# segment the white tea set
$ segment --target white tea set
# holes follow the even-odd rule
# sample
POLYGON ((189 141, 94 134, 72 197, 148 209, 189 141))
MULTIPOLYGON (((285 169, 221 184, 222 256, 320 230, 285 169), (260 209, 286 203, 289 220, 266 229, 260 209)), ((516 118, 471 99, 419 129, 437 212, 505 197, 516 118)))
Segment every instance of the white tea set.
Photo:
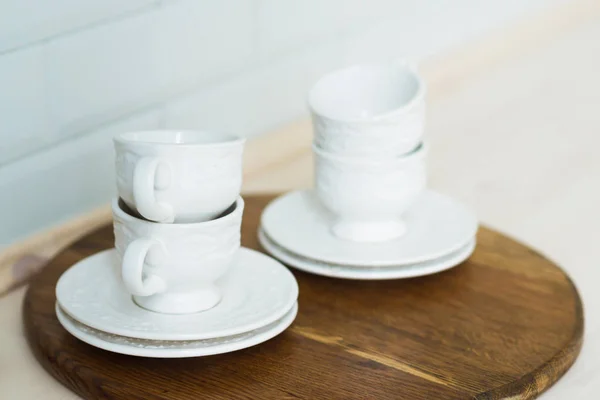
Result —
POLYGON ((298 285, 293 275, 281 263, 259 252, 239 247, 244 202, 241 196, 243 139, 209 132, 183 131, 147 131, 121 134, 115 140, 118 198, 112 201, 115 248, 95 254, 75 264, 60 277, 56 289, 58 319, 67 331, 88 344, 110 351, 131 355, 166 358, 202 356, 234 351, 261 343, 279 334, 291 324, 297 313, 298 285))
MULTIPOLYGON (((243 138, 210 132, 163 130, 124 133, 114 138, 118 196, 112 203, 115 247, 79 261, 62 274, 56 286, 56 316, 65 329, 83 342, 109 351, 136 356, 164 358, 204 356, 234 351, 256 345, 278 335, 291 325, 297 314, 298 285, 292 273, 276 259, 239 245, 244 202, 241 196, 243 138)), ((395 279, 431 274, 456 266, 469 257, 474 250, 477 220, 473 213, 447 196, 426 189, 424 126, 424 84, 415 69, 403 63, 355 66, 331 73, 318 81, 308 95, 315 129, 314 151, 316 172, 315 190, 294 191, 276 199, 263 211, 258 236, 264 249, 287 265, 314 274, 347 279, 395 279)))
POLYGON ((469 257, 474 249, 478 222, 474 213, 447 196, 426 189, 426 161, 427 145, 423 140, 425 113, 425 85, 415 68, 405 63, 358 65, 336 71, 320 79, 309 93, 309 105, 311 109, 315 136, 312 148, 315 161, 315 189, 288 193, 269 204, 262 216, 258 239, 267 251, 288 265, 307 272, 338 278, 369 280, 407 278, 431 274, 456 266, 469 257))

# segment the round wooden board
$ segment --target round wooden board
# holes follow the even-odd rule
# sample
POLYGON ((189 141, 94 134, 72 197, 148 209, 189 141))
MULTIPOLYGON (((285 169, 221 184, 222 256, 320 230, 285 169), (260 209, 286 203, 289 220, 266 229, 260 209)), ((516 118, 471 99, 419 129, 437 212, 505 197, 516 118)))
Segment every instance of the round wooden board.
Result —
MULTIPOLYGON (((359 281, 337 280, 294 271, 300 286, 299 314, 293 325, 280 336, 255 347, 224 355, 185 359, 148 359, 115 354, 92 347, 74 338, 61 327, 54 313, 55 285, 61 273, 81 259, 113 245, 112 227, 105 227, 75 243, 58 255, 31 283, 24 302, 23 315, 28 341, 39 362, 63 384, 86 399, 318 399, 466 399, 534 398, 553 384, 574 362, 582 344, 583 316, 580 298, 570 279, 559 267, 525 246, 485 228, 479 229, 477 250, 468 261, 451 270, 427 277, 392 281, 359 281)), ((273 197, 248 197, 242 235, 243 246, 259 249, 256 234, 261 211, 273 197)))

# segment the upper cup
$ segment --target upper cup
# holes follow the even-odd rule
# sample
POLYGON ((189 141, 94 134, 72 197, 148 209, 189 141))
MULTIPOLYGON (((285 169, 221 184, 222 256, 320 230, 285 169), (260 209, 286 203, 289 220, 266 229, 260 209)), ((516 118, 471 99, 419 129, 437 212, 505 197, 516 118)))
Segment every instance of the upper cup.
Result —
POLYGON ((315 135, 315 145, 322 150, 347 156, 370 156, 389 155, 394 157, 412 152, 418 145, 423 137, 425 114, 425 85, 415 68, 402 62, 356 65, 330 73, 319 80, 310 91, 308 100, 312 115, 315 135))
POLYGON ((132 210, 148 220, 166 223, 184 223, 208 221, 218 216, 235 202, 241 190, 242 178, 242 156, 245 139, 230 135, 200 131, 157 130, 124 133, 115 137, 117 187, 119 195, 132 210))

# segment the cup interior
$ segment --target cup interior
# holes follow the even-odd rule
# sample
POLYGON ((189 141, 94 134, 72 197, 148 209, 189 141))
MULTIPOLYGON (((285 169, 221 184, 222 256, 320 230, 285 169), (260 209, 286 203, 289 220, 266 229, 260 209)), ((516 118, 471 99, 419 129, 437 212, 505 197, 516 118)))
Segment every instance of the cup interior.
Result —
POLYGON ((407 153, 394 157, 388 157, 384 158, 376 157, 355 157, 328 151, 320 147, 314 142, 312 146, 313 153, 318 157, 338 164, 355 165, 372 165, 399 165, 407 163, 411 163, 423 159, 426 155, 428 150, 426 145, 424 142, 420 142, 414 149, 407 153))
MULTIPOLYGON (((131 217, 150 223, 157 223, 159 222, 149 220, 145 218, 135 210, 128 206, 122 198, 119 198, 117 203, 120 210, 131 217)), ((216 220, 224 217, 232 213, 236 208, 238 202, 236 201, 232 204, 224 211, 212 220, 216 220)), ((175 225, 174 223, 169 225, 175 225)))
POLYGON ((118 206, 123 212, 131 217, 135 218, 149 222, 154 222, 147 219, 142 216, 135 210, 129 207, 122 198, 118 198, 118 206))
POLYGON ((406 107, 417 97, 422 90, 422 84, 417 74, 408 66, 392 64, 372 64, 368 65, 357 65, 331 73, 319 80, 311 90, 309 96, 309 105, 315 113, 333 119, 350 121, 366 119, 381 116, 406 107))
POLYGON ((213 145, 232 144, 245 141, 243 139, 234 135, 207 131, 179 130, 154 130, 152 131, 140 131, 123 133, 115 138, 116 141, 125 142, 130 142, 176 145, 213 145))

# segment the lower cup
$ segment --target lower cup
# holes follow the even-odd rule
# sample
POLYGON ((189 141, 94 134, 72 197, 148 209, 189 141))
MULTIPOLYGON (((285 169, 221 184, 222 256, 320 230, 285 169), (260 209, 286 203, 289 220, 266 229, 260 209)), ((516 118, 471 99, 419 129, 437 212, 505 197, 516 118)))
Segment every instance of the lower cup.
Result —
POLYGON ((317 195, 322 204, 335 216, 331 229, 332 233, 339 238, 359 242, 375 242, 391 240, 402 236, 407 229, 402 219, 403 214, 413 205, 426 186, 426 167, 425 163, 426 149, 425 144, 419 144, 417 148, 406 155, 394 157, 349 157, 327 152, 313 144, 313 150, 315 157, 315 182, 317 195))
POLYGON ((112 204, 115 245, 120 262, 120 273, 124 286, 138 305, 151 311, 170 314, 183 314, 199 312, 213 308, 221 299, 221 292, 216 281, 227 272, 234 262, 240 247, 240 233, 244 202, 239 196, 235 203, 219 217, 211 221, 179 224, 165 224, 148 221, 135 217, 122 200, 115 199, 112 204))

